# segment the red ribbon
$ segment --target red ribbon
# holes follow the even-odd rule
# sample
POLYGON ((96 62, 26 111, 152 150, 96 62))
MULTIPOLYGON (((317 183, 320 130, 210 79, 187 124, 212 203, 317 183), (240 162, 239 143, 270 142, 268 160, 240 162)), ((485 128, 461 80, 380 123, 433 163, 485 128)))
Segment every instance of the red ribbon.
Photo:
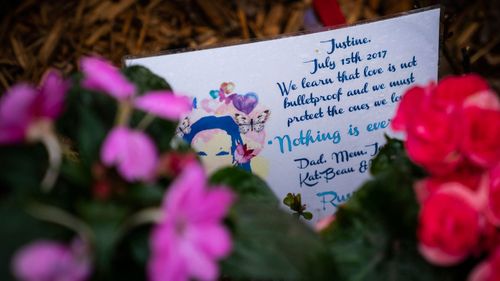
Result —
POLYGON ((344 24, 346 23, 345 17, 341 10, 337 0, 313 0, 313 7, 319 19, 324 26, 334 26, 344 24))

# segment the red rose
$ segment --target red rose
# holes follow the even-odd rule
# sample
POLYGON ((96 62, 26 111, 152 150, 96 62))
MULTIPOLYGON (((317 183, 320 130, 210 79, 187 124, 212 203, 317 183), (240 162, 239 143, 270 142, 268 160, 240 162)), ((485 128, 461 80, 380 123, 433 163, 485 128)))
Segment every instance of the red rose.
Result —
POLYGON ((447 186, 452 183, 457 183, 475 192, 479 190, 481 182, 485 174, 483 169, 469 162, 464 161, 451 173, 441 176, 430 177, 419 181, 415 184, 414 188, 418 202, 422 203, 431 195, 442 188, 447 186))
POLYGON ((435 193, 426 200, 420 212, 418 235, 420 242, 419 249, 422 255, 431 263, 444 266, 456 264, 464 260, 475 248, 478 244, 480 235, 480 215, 478 211, 478 207, 474 201, 470 199, 474 196, 472 192, 465 187, 458 184, 453 184, 435 193))
POLYGON ((462 147, 463 153, 473 162, 486 168, 492 167, 500 161, 500 102, 497 95, 491 91, 483 91, 471 96, 465 100, 462 115, 464 129, 464 133, 462 147))
POLYGON ((496 250, 492 252, 492 253, 488 259, 480 264, 473 270, 468 279, 468 281, 500 281, 500 246, 497 246, 496 250))
POLYGON ((403 97, 392 123, 392 128, 397 131, 404 131, 406 135, 405 146, 409 156, 414 162, 422 166, 433 175, 445 175, 453 171, 456 167, 469 158, 474 162, 482 166, 489 165, 497 159, 500 149, 496 143, 500 133, 498 115, 491 112, 491 100, 497 99, 492 92, 488 91, 488 85, 483 79, 475 75, 469 75, 460 77, 449 77, 442 80, 437 86, 432 83, 425 87, 414 87, 408 90, 403 97), (490 104, 487 109, 483 104, 490 104), (488 119, 481 118, 483 114, 488 119))
POLYGON ((479 76, 474 74, 468 74, 470 75, 458 76, 451 76, 441 79, 435 91, 434 98, 436 104, 443 108, 447 108, 447 110, 453 110, 453 107, 457 108, 461 107, 463 103, 467 98, 476 93, 490 89, 487 82, 479 76))
POLYGON ((496 226, 500 226, 500 163, 490 171, 489 182, 487 197, 488 197, 486 211, 486 215, 489 221, 496 226))
POLYGON ((427 170, 434 174, 445 174, 453 170, 459 163, 461 159, 458 149, 460 143, 460 139, 463 133, 462 128, 456 121, 456 110, 452 110, 437 103, 433 96, 436 89, 435 84, 431 84, 425 88, 419 87, 415 87, 406 92, 402 100, 395 117, 392 122, 392 129, 400 131, 406 131, 406 136, 405 147, 410 158, 416 163, 422 166, 427 170))

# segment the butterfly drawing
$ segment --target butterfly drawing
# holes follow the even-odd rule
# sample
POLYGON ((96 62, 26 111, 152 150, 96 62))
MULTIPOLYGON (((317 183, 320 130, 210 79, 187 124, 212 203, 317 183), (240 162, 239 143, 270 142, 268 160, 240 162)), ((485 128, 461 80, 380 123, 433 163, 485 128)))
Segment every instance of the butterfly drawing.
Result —
POLYGON ((188 117, 185 117, 179 125, 176 130, 177 137, 178 136, 182 138, 185 134, 189 134, 191 131, 191 127, 190 121, 188 117))
POLYGON ((239 128, 240 133, 245 134, 251 131, 260 132, 264 129, 266 121, 267 121, 270 115, 270 110, 266 110, 261 113, 254 119, 249 117, 242 114, 237 113, 233 116, 239 128))

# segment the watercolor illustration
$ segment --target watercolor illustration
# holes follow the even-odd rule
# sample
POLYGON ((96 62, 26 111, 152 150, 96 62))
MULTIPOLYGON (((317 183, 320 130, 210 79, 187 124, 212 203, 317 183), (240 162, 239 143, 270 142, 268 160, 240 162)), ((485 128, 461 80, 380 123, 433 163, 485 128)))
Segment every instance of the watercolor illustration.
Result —
POLYGON ((235 84, 231 82, 223 82, 218 89, 209 91, 206 98, 193 98, 193 111, 181 121, 177 129, 177 135, 190 144, 196 150, 206 169, 209 174, 220 168, 230 166, 236 166, 264 177, 268 174, 268 161, 258 155, 264 147, 266 138, 266 124, 272 112, 259 103, 258 95, 253 92, 242 94, 235 92, 235 84))

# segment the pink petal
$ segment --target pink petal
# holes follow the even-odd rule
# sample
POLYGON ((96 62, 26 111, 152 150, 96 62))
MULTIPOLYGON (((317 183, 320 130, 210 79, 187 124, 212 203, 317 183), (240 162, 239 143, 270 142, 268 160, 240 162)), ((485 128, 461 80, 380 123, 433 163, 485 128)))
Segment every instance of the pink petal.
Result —
POLYGON ((182 173, 174 182, 170 187, 164 198, 163 207, 167 214, 171 214, 176 212, 179 210, 188 211, 192 207, 202 203, 204 194, 203 190, 206 180, 204 171, 199 163, 191 163, 185 167, 182 173))
POLYGON ((153 141, 145 133, 138 131, 132 131, 128 138, 127 149, 124 153, 126 157, 118 166, 118 170, 127 181, 144 180, 151 180, 154 176, 158 160, 158 155, 156 147, 153 141))
POLYGON ((184 259, 188 261, 187 265, 190 276, 194 277, 198 280, 205 281, 210 281, 214 280, 218 277, 219 271, 215 260, 214 260, 204 253, 193 247, 189 244, 187 244, 187 247, 183 247, 183 251, 184 259))
POLYGON ((151 257, 148 263, 148 270, 149 280, 154 281, 162 281, 166 280, 181 281, 187 281, 189 276, 187 270, 186 262, 178 251, 178 243, 171 227, 163 224, 159 224, 153 229, 150 242, 151 244, 151 257))
POLYGON ((26 84, 17 84, 10 89, 5 95, 0 98, 0 144, 14 143, 23 141, 28 127, 34 116, 34 108, 36 104, 37 90, 33 87, 26 84))
POLYGON ((191 111, 192 104, 189 98, 184 96, 177 96, 170 92, 166 91, 151 91, 142 96, 138 97, 134 100, 135 107, 142 110, 163 118, 173 120, 177 120, 187 113, 191 111))
POLYGON ((210 187, 205 193, 202 199, 203 200, 199 207, 190 210, 191 219, 196 222, 211 221, 215 221, 222 220, 226 215, 228 211, 235 199, 234 195, 230 189, 223 187, 210 187))
POLYGON ((148 136, 142 132, 129 130, 127 127, 118 127, 112 130, 104 142, 101 151, 101 159, 104 164, 108 166, 116 165, 117 169, 124 178, 129 181, 144 180, 149 180, 153 177, 158 159, 156 147, 152 140, 148 136))
POLYGON ((64 101, 64 97, 68 90, 69 90, 70 84, 69 80, 64 80, 60 73, 54 70, 49 70, 44 76, 41 83, 40 92, 38 99, 39 105, 38 114, 53 119, 59 116, 63 108, 64 101))
POLYGON ((105 140, 101 149, 101 160, 105 165, 110 166, 114 165, 120 162, 125 158, 124 153, 127 149, 127 145, 128 129, 124 127, 116 127, 109 133, 105 140))
POLYGON ((17 279, 25 281, 53 280, 66 281, 82 281, 87 279, 91 272, 90 263, 88 257, 80 255, 83 253, 73 253, 71 248, 63 244, 50 241, 40 240, 26 246, 17 252, 13 259, 13 272, 17 279))
POLYGON ((193 242, 193 243, 210 257, 215 258, 219 258, 227 256, 232 250, 232 245, 231 236, 229 232, 226 228, 221 225, 212 223, 208 223, 204 224, 199 224, 195 227, 187 234, 187 238, 193 242))
POLYGON ((135 85, 130 82, 124 77, 120 71, 109 62, 103 59, 94 57, 85 57, 81 59, 81 64, 82 70, 85 76, 82 82, 82 87, 92 90, 104 92, 119 100, 127 99, 135 94, 135 85))

